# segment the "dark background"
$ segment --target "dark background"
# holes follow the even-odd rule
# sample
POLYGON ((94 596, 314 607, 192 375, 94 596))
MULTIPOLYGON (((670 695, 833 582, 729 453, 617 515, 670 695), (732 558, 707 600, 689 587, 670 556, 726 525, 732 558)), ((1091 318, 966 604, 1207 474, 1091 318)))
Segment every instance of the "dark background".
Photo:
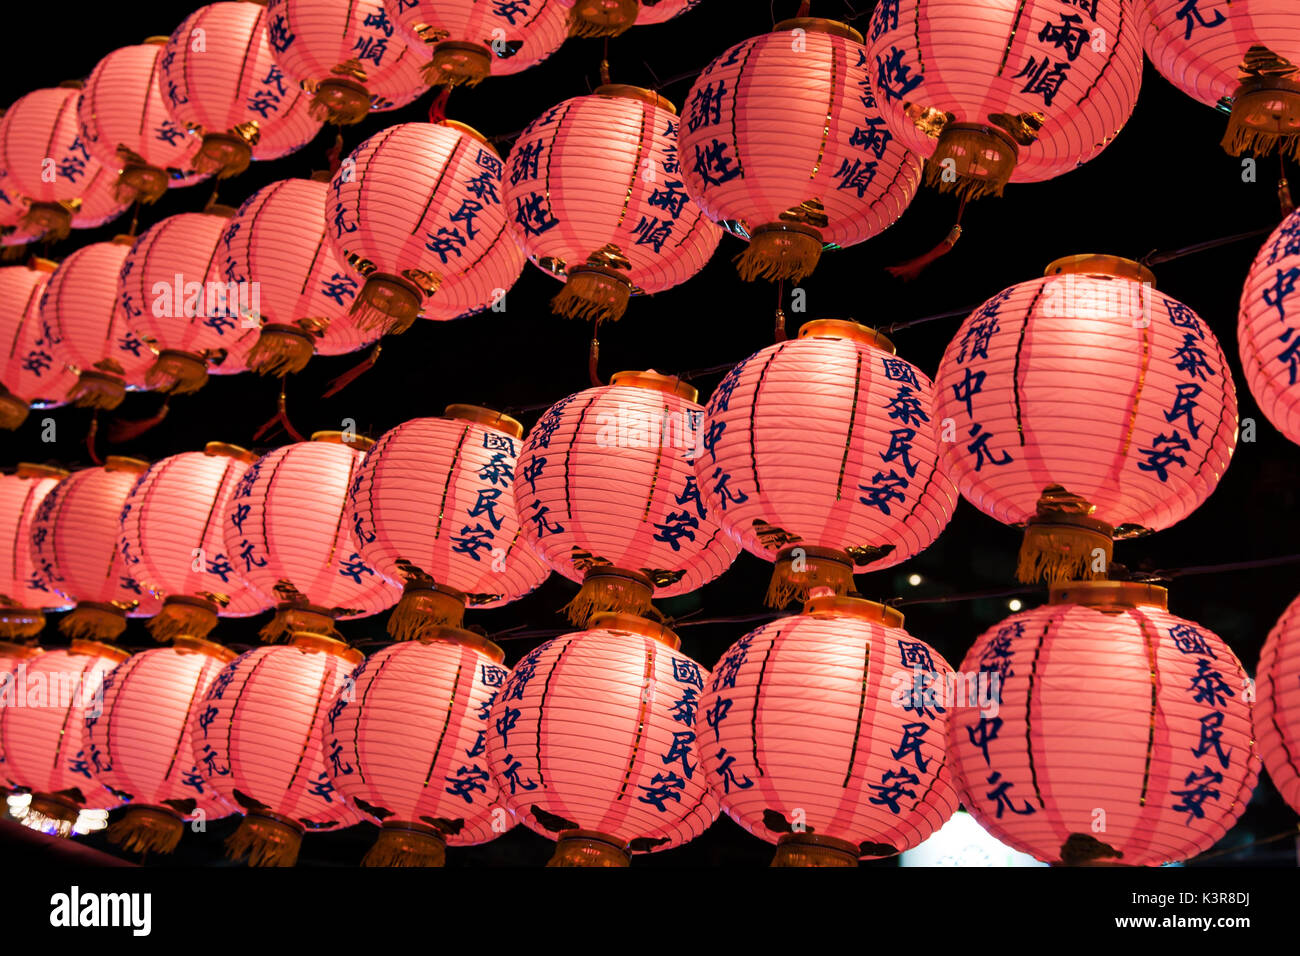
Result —
MULTIPOLYGON (((898 224, 865 244, 827 255, 806 282, 807 314, 789 314, 790 334, 811 317, 849 317, 877 326, 975 306, 1004 288, 1036 276, 1050 260, 1069 254, 1100 251, 1133 258, 1278 224, 1278 159, 1260 159, 1257 183, 1242 182, 1242 163, 1219 148, 1226 117, 1178 92, 1148 65, 1137 110, 1115 142, 1091 164, 1048 183, 1012 185, 1003 199, 978 201, 966 210, 959 246, 910 285, 891 278, 883 268, 923 252, 945 235, 957 210, 955 200, 923 189, 898 224)), ((340 428, 347 417, 372 438, 412 417, 439 415, 449 402, 470 402, 511 411, 530 427, 546 405, 587 386, 588 325, 549 314, 555 281, 530 265, 507 297, 507 310, 449 323, 423 322, 385 345, 378 366, 332 399, 319 398, 330 380, 357 364, 365 354, 316 359, 288 384, 289 412, 298 432, 340 428)), ((1219 490, 1196 513, 1172 529, 1116 547, 1116 561, 1150 570, 1253 560, 1295 553, 1297 449, 1261 417, 1245 386, 1235 345, 1238 300, 1261 236, 1158 266, 1158 288, 1194 308, 1217 334, 1233 367, 1242 418, 1256 420, 1256 442, 1241 444, 1219 490)), ((624 320, 602 331, 602 375, 630 367, 680 373, 738 361, 773 341, 774 286, 740 282, 730 261, 742 244, 728 236, 704 272, 670 292, 633 301, 624 320)), ((172 2, 82 3, 56 23, 49 5, 9 5, 6 28, 17 57, 56 50, 6 71, 5 103, 32 89, 84 77, 109 50, 173 30, 193 4, 172 2)), ((666 24, 635 29, 609 43, 613 81, 656 87, 680 107, 695 73, 730 46, 796 13, 797 0, 707 0, 699 8, 666 24)), ((963 502, 938 543, 903 566, 857 578, 867 597, 915 600, 1014 588, 1019 535, 963 502)), ((163 423, 128 443, 110 446, 101 422, 96 452, 156 459, 218 440, 259 448, 252 435, 275 412, 277 381, 243 375, 214 378, 200 393, 175 399, 163 423)), ((1252 673, 1263 639, 1300 587, 1294 565, 1183 577, 1171 587, 1170 610, 1223 635, 1252 673)), ((452 93, 448 114, 495 138, 504 156, 512 135, 551 105, 597 86, 601 40, 571 40, 540 67, 452 93)), ((694 594, 660 603, 679 623, 684 651, 711 667, 751 623, 685 624, 692 618, 759 616, 771 566, 743 552, 729 573, 694 594)), ((92 413, 63 407, 33 414, 16 434, 4 434, 0 466, 47 461, 74 468, 92 463, 85 444, 92 413), (41 420, 57 421, 57 443, 41 443, 41 420)), ((567 629, 558 612, 577 588, 555 574, 536 593, 501 610, 472 612, 471 621, 494 635, 512 663, 546 636, 567 629)), ((1297 865, 1294 839, 1246 846, 1295 827, 1295 817, 1264 777, 1241 821, 1217 849, 1215 864, 1297 865)), ((909 631, 937 647, 956 667, 975 636, 1009 614, 1006 597, 904 605, 909 631)), ((773 851, 724 817, 687 847, 637 858, 636 865, 764 865, 773 851)), ((290 157, 254 167, 219 187, 220 201, 235 206, 267 183, 324 169, 335 132, 327 126, 312 143, 290 157)), ((554 845, 521 826, 491 844, 448 851, 449 866, 544 864, 554 845)), ((352 866, 364 855, 376 830, 366 826, 306 838, 300 865, 352 866)), ((918 325, 893 335, 900 353, 932 376, 959 318, 918 325)), ((172 864, 216 864, 233 819, 183 840, 172 864)), ((213 187, 206 183, 170 193, 139 216, 141 232, 169 214, 202 209, 213 187)), ((411 106, 344 129, 345 153, 388 124, 426 119, 432 93, 411 106)), ((130 212, 101 230, 78 232, 42 253, 55 258, 128 229, 130 212)), ((870 1, 816 0, 812 13, 868 25, 870 1)), ((384 615, 341 626, 347 636, 369 650, 385 638, 384 615)), ((234 647, 255 644, 260 619, 223 621, 215 635, 234 647)), ((132 393, 114 416, 145 419, 159 410, 160 396, 132 393)), ((141 621, 132 622, 122 642, 133 649, 154 646, 141 621)), ((721 372, 693 377, 705 401, 721 372)), ((1038 591, 1021 597, 1028 607, 1046 600, 1038 591)), ((62 640, 51 624, 43 640, 54 646, 62 640)), ((100 834, 87 842, 112 850, 100 834)))

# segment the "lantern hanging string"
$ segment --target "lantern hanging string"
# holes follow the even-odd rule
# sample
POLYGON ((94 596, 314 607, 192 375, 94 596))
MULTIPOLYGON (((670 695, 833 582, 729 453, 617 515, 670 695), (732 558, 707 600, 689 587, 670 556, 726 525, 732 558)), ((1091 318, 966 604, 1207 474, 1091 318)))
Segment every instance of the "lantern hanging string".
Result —
POLYGON ((1291 837, 1296 837, 1300 832, 1300 823, 1292 828, 1270 836, 1239 845, 1201 854, 1193 858, 1192 862, 1199 863, 1211 859, 1223 856, 1230 856, 1248 849, 1275 842, 1291 837))

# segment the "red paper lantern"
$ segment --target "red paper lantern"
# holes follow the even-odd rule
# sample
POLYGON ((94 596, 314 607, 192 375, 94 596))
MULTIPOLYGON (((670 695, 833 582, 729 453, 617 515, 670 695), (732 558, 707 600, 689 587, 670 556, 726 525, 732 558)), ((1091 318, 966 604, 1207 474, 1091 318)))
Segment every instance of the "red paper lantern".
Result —
POLYGON ((947 692, 954 674, 941 654, 903 629, 903 616, 894 609, 856 597, 813 597, 802 614, 773 621, 747 634, 724 653, 699 704, 701 760, 726 813, 753 835, 779 846, 773 866, 856 866, 860 857, 887 857, 922 843, 956 811, 958 802, 946 763, 947 692))
POLYGON ((43 611, 65 609, 69 603, 45 584, 36 571, 31 552, 31 522, 42 500, 68 473, 61 469, 21 462, 12 474, 0 475, 0 642, 31 638, 39 634, 45 623, 43 611))
POLYGON ((989 193, 1000 195, 1007 182, 1038 182, 1059 176, 1094 158, 1114 139, 1133 111, 1142 78, 1142 47, 1131 0, 1094 0, 1080 4, 1063 4, 1054 0, 988 3, 981 0, 904 0, 876 5, 871 22, 865 60, 877 103, 888 129, 909 149, 928 160, 925 183, 972 198, 989 193))
POLYGON ((1219 841, 1244 811, 1258 776, 1246 673, 1228 645, 1206 629, 1168 613, 1165 588, 1131 582, 1091 581, 1052 587, 1050 604, 1018 613, 981 635, 964 658, 962 673, 986 675, 992 691, 988 702, 957 702, 948 723, 949 761, 964 805, 996 839, 1048 863, 1149 866, 1188 859, 1219 841))
POLYGON ((34 257, 24 266, 0 267, 0 428, 14 430, 26 420, 30 408, 64 405, 69 391, 77 382, 77 374, 67 369, 56 353, 56 336, 49 324, 41 319, 39 305, 48 280, 59 264, 53 261, 34 257))
POLYGON ((503 799, 530 829, 559 842, 550 866, 627 866, 632 854, 669 849, 699 836, 716 819, 719 802, 707 783, 696 740, 696 711, 709 671, 679 651, 679 638, 665 627, 632 615, 606 614, 592 619, 589 629, 549 641, 523 657, 501 689, 492 708, 487 745, 491 769, 503 799))
POLYGON ((570 9, 569 26, 570 34, 577 37, 607 37, 620 35, 632 27, 661 23, 695 7, 702 0, 555 0, 562 7, 570 9))
POLYGON ((1300 338, 1295 337, 1292 313, 1300 317, 1299 302, 1292 294, 1293 270, 1300 268, 1300 213, 1292 213, 1274 231, 1256 257, 1244 286, 1240 304, 1237 338, 1240 358, 1250 392, 1267 419, 1292 442, 1300 443, 1300 351, 1300 338))
POLYGON ((708 216, 750 243, 738 261, 741 277, 801 280, 814 270, 824 246, 845 247, 864 241, 889 227, 910 203, 921 181, 921 161, 885 128, 871 90, 862 36, 847 25, 827 20, 801 19, 779 23, 775 30, 732 47, 704 70, 687 96, 681 138, 682 167, 687 190, 708 216))
POLYGON ((377 652, 352 674, 353 681, 333 704, 324 737, 324 758, 335 788, 367 813, 382 820, 383 832, 362 863, 367 866, 443 866, 445 847, 488 842, 514 825, 514 814, 500 805, 497 785, 487 770, 486 739, 491 727, 487 712, 509 673, 500 648, 471 632, 441 627, 417 641, 390 646, 377 652))
POLYGON ((513 232, 533 262, 565 282, 565 288, 551 303, 557 314, 600 321, 620 319, 632 294, 663 291, 687 280, 703 267, 721 235, 686 195, 678 158, 678 118, 673 104, 651 91, 624 85, 603 85, 590 95, 572 98, 550 109, 521 132, 511 152, 504 191, 513 232), (707 239, 701 259, 701 239, 692 237, 698 231, 707 239))
POLYGON ((297 631, 288 645, 254 648, 229 663, 215 677, 189 717, 190 741, 195 758, 213 789, 245 813, 244 821, 226 843, 228 855, 236 860, 246 855, 251 866, 294 866, 304 833, 345 828, 367 819, 331 784, 322 743, 333 701, 364 656, 341 642, 318 634, 297 631))
POLYGON ((946 351, 937 376, 935 413, 945 465, 964 497, 987 514, 1008 525, 1029 525, 1018 569, 1022 582, 1104 576, 1113 538, 1167 528, 1195 510, 1215 488, 1235 449, 1237 417, 1235 389, 1224 357, 1212 332, 1188 306, 1152 290, 1153 275, 1139 264, 1109 256, 1078 256, 1052 262, 1045 277, 1018 284, 990 299, 967 319, 946 351))
POLYGON ((1289 605, 1269 635, 1262 650, 1258 668, 1258 704, 1255 711, 1255 725, 1259 751, 1274 785, 1288 805, 1300 813, 1300 598, 1289 605))

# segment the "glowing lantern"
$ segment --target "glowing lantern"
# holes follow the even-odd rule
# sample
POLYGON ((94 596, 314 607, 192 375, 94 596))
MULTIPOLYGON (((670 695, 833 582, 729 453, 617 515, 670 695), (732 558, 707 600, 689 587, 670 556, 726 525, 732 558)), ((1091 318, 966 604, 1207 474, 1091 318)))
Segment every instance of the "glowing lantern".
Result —
POLYGON ((445 847, 489 842, 515 824, 514 815, 499 804, 497 783, 487 774, 483 743, 491 727, 487 711, 508 675, 501 648, 468 631, 438 627, 417 641, 384 648, 368 659, 330 709, 330 721, 322 740, 333 786, 359 808, 382 821, 382 833, 362 864, 369 866, 443 866, 445 847))
POLYGON ((43 584, 36 573, 32 559, 30 538, 31 522, 42 500, 68 473, 60 469, 21 462, 12 474, 0 475, 0 643, 35 637, 45 625, 44 611, 65 608, 68 602, 43 584))
POLYGON ((902 613, 856 597, 815 596, 801 615, 774 620, 746 635, 724 652, 698 710, 709 719, 698 731, 702 765, 727 814, 752 834, 779 847, 773 866, 856 866, 860 857, 888 857, 922 843, 956 811, 958 802, 946 765, 947 688, 952 684, 953 671, 939 653, 904 630, 902 613))
POLYGON ((747 40, 726 52, 703 71, 687 96, 681 132, 682 170, 687 190, 704 212, 750 244, 738 261, 741 277, 800 280, 814 270, 824 246, 846 247, 868 239, 890 226, 910 203, 921 181, 921 161, 885 128, 870 89, 861 35, 846 25, 829 20, 801 19, 781 22, 772 33, 747 40))
POLYGON ((518 280, 528 259, 508 229, 490 248, 474 267, 472 282, 448 283, 439 289, 439 293, 428 300, 420 313, 421 318, 437 321, 445 321, 467 317, 490 308, 494 311, 504 311, 506 294, 518 280))
POLYGON ((1300 317, 1300 300, 1293 296, 1292 271, 1300 267, 1300 213, 1291 213, 1274 232, 1257 255, 1243 289, 1240 305, 1237 337, 1239 352, 1248 387, 1264 415, 1287 439, 1300 444, 1300 338, 1294 338, 1295 325, 1300 325, 1300 319, 1291 320, 1292 313, 1300 317))
POLYGON ((1189 858, 1218 842, 1243 812, 1256 782, 1259 762, 1253 742, 1252 709, 1245 671, 1225 642, 1205 629, 1168 613, 1166 589, 1132 582, 1088 581, 1052 587, 1050 604, 1018 613, 980 636, 967 654, 960 671, 988 676, 992 701, 957 701, 949 716, 947 753, 963 804, 995 838, 1044 862, 1155 865, 1189 858))
POLYGON ((705 265, 721 234, 685 193, 678 158, 678 117, 672 103, 648 90, 622 85, 604 85, 589 95, 572 98, 550 109, 521 132, 510 154, 504 196, 514 233, 533 262, 566 282, 564 289, 551 303, 556 314, 601 321, 621 318, 633 293, 663 291, 687 280, 705 265), (699 258, 696 231, 708 237, 707 254, 699 258))
POLYGON ((1257 672, 1259 691, 1255 722, 1259 751, 1275 787, 1290 806, 1300 813, 1300 598, 1290 604, 1271 632, 1262 650, 1257 672))
POLYGON ((1071 5, 1049 0, 987 3, 982 0, 904 0, 878 4, 871 21, 865 61, 877 103, 889 131, 914 153, 927 158, 926 183, 971 198, 987 194, 1000 195, 1007 182, 1038 182, 1064 174, 1096 156, 1114 139, 1131 114, 1138 95, 1142 70, 1142 47, 1131 0, 1099 0, 1071 5))
POLYGON ((921 370, 895 355, 893 344, 877 333, 852 321, 822 320, 804 324, 798 339, 765 348, 733 369, 714 392, 701 430, 703 450, 695 459, 698 481, 712 514, 752 554, 777 563, 767 598, 771 606, 784 607, 793 599, 806 599, 812 587, 831 587, 838 595, 853 591, 853 573, 894 566, 930 546, 951 519, 958 493, 940 467, 934 418, 934 388, 921 370))
POLYGON ((1236 394, 1226 362, 1213 333, 1189 307, 1152 290, 1153 275, 1140 264, 1108 256, 1077 256, 1052 262, 1045 277, 1015 285, 987 301, 967 319, 945 352, 936 380, 935 418, 951 431, 940 443, 945 466, 965 498, 998 521, 1028 528, 1020 557, 1019 578, 1025 582, 1104 576, 1114 539, 1166 528, 1190 514, 1215 488, 1236 447, 1236 394))
MULTIPOLYGON (((87 186, 73 212, 71 225, 73 229, 95 229, 121 216, 132 203, 117 198, 118 170, 100 166, 89 178, 87 186)), ((182 186, 198 179, 177 181, 175 185, 182 186)))
POLYGON ((718 800, 709 787, 696 744, 696 706, 709 675, 707 670, 680 652, 678 637, 665 627, 632 615, 602 614, 590 621, 589 629, 549 641, 524 656, 507 679, 492 707, 487 745, 491 770, 503 799, 530 829, 559 842, 550 866, 627 866, 632 854, 669 849, 699 836, 718 816, 718 800))
POLYGON ((199 8, 175 28, 159 61, 159 86, 171 120, 201 137, 202 145, 192 160, 195 170, 225 178, 244 172, 252 159, 273 160, 299 149, 316 136, 322 123, 311 116, 309 95, 295 85, 275 62, 265 7, 257 0, 215 2, 199 8))
POLYGON ((514 489, 522 426, 512 418, 474 405, 450 405, 442 418, 413 419, 382 435, 363 460, 350 487, 344 522, 353 532, 364 560, 387 579, 406 583, 404 595, 388 620, 389 633, 400 641, 418 638, 430 627, 460 627, 465 606, 500 607, 530 592, 546 578, 550 570, 533 554, 525 539, 515 510, 514 489))
POLYGON ((348 827, 365 819, 331 783, 322 744, 332 702, 364 656, 335 639, 303 631, 294 633, 289 644, 251 649, 225 666, 215 677, 189 717, 190 741, 194 757, 214 789, 246 814, 243 822, 226 843, 228 855, 236 860, 247 855, 252 866, 294 866, 304 833, 348 827))
POLYGON ((620 35, 635 25, 639 26, 664 22, 696 6, 702 0, 557 0, 560 6, 570 8, 569 23, 570 35, 577 37, 608 37, 620 35))
POLYGON ((68 391, 76 384, 77 378, 57 356, 52 328, 41 320, 39 305, 48 280, 59 264, 50 260, 34 258, 26 265, 0 268, 0 428, 14 430, 24 422, 31 407, 54 407, 65 403, 68 391))

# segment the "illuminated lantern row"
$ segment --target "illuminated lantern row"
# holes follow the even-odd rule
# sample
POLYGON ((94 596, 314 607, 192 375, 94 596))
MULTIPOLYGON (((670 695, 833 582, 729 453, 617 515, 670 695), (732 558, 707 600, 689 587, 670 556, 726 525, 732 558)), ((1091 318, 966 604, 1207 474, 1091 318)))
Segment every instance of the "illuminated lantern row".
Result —
POLYGON ((424 81, 433 86, 476 85, 489 75, 506 75, 520 72, 546 59, 560 47, 568 35, 568 9, 557 0, 526 0, 509 3, 481 3, 476 0, 384 0, 384 6, 395 20, 402 35, 411 46, 428 46, 432 59, 425 68, 424 81))
POLYGON ((551 640, 525 655, 507 679, 493 703, 487 744, 491 770, 504 801, 530 829, 559 843, 549 866, 627 866, 632 854, 671 849, 700 835, 717 818, 719 801, 710 788, 697 743, 697 710, 710 673, 681 652, 678 637, 665 627, 629 614, 602 614, 593 619, 586 630, 551 640))
POLYGON ((1000 195, 1007 182, 1039 182, 1059 176, 1094 158, 1112 141, 1131 115, 1139 92, 1142 68, 1142 45, 1131 0, 1096 0, 1068 4, 1054 0, 990 3, 979 0, 900 0, 876 5, 870 24, 865 62, 881 114, 890 131, 911 151, 927 159, 926 184, 971 198, 987 194, 1000 195))
POLYGON ((1300 296, 1294 295, 1296 279, 1300 277, 1300 213, 1292 213, 1276 229, 1255 258, 1242 291, 1237 330, 1237 343, 1244 373, 1250 392, 1267 419, 1288 439, 1300 445, 1300 337, 1295 334, 1300 325, 1300 296))
POLYGON ((702 0, 552 0, 562 7, 570 8, 569 19, 570 35, 578 37, 608 37, 620 35, 632 27, 660 23, 672 18, 696 6, 702 0))
POLYGON ((31 526, 33 518, 42 500, 68 473, 60 469, 21 462, 12 474, 0 475, 0 642, 35 638, 45 625, 44 611, 64 609, 68 603, 44 583, 36 572, 31 551, 31 526))
POLYGON ((977 638, 959 670, 966 675, 979 674, 990 690, 977 702, 969 693, 951 709, 948 728, 948 757, 964 806, 996 839, 1049 863, 1144 866, 1188 859, 1220 841, 1244 811, 1256 783, 1259 763, 1252 732, 1252 698, 1246 673, 1228 646, 1209 630, 1168 613, 1166 589, 1132 582, 1087 581, 1052 587, 1050 604, 1014 615, 977 638))
POLYGON ((304 833, 344 828, 366 820, 331 783, 322 744, 333 700, 363 656, 343 643, 320 634, 296 632, 288 644, 252 649, 227 664, 215 677, 189 715, 190 743, 195 760, 213 789, 244 813, 244 821, 226 843, 228 855, 235 860, 246 856, 251 866, 294 866, 304 833))
POLYGON ((566 282, 564 289, 551 303, 554 313, 602 322, 620 319, 632 294, 660 292, 682 283, 702 269, 715 250, 721 231, 704 217, 686 193, 678 155, 678 118, 673 104, 649 90, 623 85, 604 85, 591 94, 563 101, 532 122, 514 142, 503 187, 511 228, 533 263, 566 282))
POLYGON ((258 456, 232 445, 212 441, 203 452, 186 452, 158 460, 138 479, 121 511, 120 552, 133 578, 164 605, 147 625, 157 640, 169 640, 183 635, 202 639, 216 626, 218 616, 245 617, 266 611, 274 602, 238 574, 235 560, 225 549, 223 520, 236 487, 258 456))
POLYGON ((268 39, 275 61, 292 83, 314 92, 310 110, 314 119, 342 125, 360 122, 371 110, 391 110, 407 105, 427 90, 421 74, 428 60, 422 45, 407 45, 381 0, 269 0, 266 11, 268 39))
POLYGON ((858 597, 814 596, 802 614, 773 621, 746 635, 724 652, 700 701, 699 747, 703 766, 724 810, 751 834, 779 846, 773 866, 856 866, 860 857, 881 858, 915 847, 937 830, 956 810, 959 803, 946 765, 945 738, 953 671, 939 653, 904 630, 902 613, 858 597))
POLYGON ((57 334, 49 323, 41 318, 39 305, 47 283, 58 264, 52 261, 33 257, 26 265, 0 267, 0 428, 12 430, 22 425, 32 407, 55 407, 65 403, 68 392, 77 382, 76 374, 68 370, 56 356, 57 334))
POLYGON ((258 0, 208 3, 191 14, 172 32, 159 63, 159 83, 170 119, 201 138, 201 145, 193 160, 195 170, 225 178, 244 172, 252 159, 265 160, 277 159, 298 149, 314 138, 322 124, 310 115, 310 98, 276 65, 268 37, 266 9, 258 0))
POLYGON ((800 280, 813 271, 824 247, 845 247, 864 241, 889 227, 910 203, 921 181, 921 162, 885 126, 874 98, 861 34, 840 22, 805 18, 779 23, 774 32, 742 42, 713 61, 697 78, 686 100, 681 135, 682 166, 687 190, 708 216, 750 244, 738 260, 741 277, 800 280))
POLYGON ((509 673, 500 648, 473 633, 441 627, 412 642, 388 646, 365 661, 330 708, 323 740, 326 766, 336 790, 382 824, 381 835, 364 860, 364 866, 443 866, 445 847, 480 844, 492 840, 515 824, 514 814, 499 804, 498 786, 488 770, 486 740, 492 726, 488 711, 509 673))
POLYGON ((369 345, 379 337, 378 330, 362 331, 348 314, 361 283, 338 259, 326 237, 325 211, 328 192, 327 182, 291 178, 259 189, 240 207, 223 234, 216 265, 222 280, 239 288, 248 287, 253 294, 240 299, 241 318, 254 320, 261 330, 245 361, 252 371, 281 376, 302 370, 314 353, 333 355, 348 353, 369 345))
POLYGON ((1133 0, 1140 38, 1155 68, 1178 89, 1202 103, 1231 114, 1222 146, 1232 155, 1269 153, 1278 148, 1295 158, 1300 147, 1295 134, 1300 133, 1300 86, 1295 77, 1300 58, 1300 10, 1285 0, 1133 0))
POLYGON ((1300 813, 1300 599, 1291 603, 1270 633, 1262 650, 1258 668, 1258 703, 1255 710, 1255 726, 1259 752, 1277 790, 1292 809, 1300 813))
POLYGON ((362 461, 351 484, 344 524, 350 529, 366 563, 388 579, 405 583, 404 595, 388 619, 388 631, 397 640, 410 640, 442 625, 460 628, 465 607, 497 607, 518 599, 536 588, 550 572, 527 545, 515 508, 515 487, 520 478, 516 461, 524 429, 514 419, 475 405, 450 405, 442 418, 413 419, 382 435, 362 461))
POLYGON ((99 711, 86 715, 84 735, 86 754, 96 779, 129 805, 124 814, 108 828, 107 838, 134 852, 173 852, 183 835, 186 821, 219 819, 234 813, 234 807, 219 795, 205 779, 193 753, 189 728, 191 714, 198 708, 216 674, 238 655, 218 645, 191 637, 178 637, 174 646, 139 652, 103 676, 99 711))
POLYGON ((935 418, 950 425, 951 434, 939 442, 945 465, 964 497, 991 517, 1015 527, 1028 524, 1018 571, 1021 581, 1059 581, 1104 576, 1114 539, 1167 528, 1193 512, 1216 487, 1236 447, 1237 399, 1227 364, 1212 331, 1188 306, 1154 291, 1152 274, 1140 264, 1108 256, 1077 256, 1052 262, 1045 277, 1021 283, 994 296, 968 317, 946 351, 936 378, 935 418))
POLYGON ((519 456, 514 489, 516 510, 530 546, 552 569, 583 586, 568 608, 570 621, 581 626, 597 611, 617 611, 643 615, 653 612, 651 597, 669 597, 694 591, 723 573, 740 551, 706 503, 693 463, 698 453, 702 409, 696 402, 696 388, 652 371, 615 373, 609 385, 578 392, 552 406, 534 425, 519 456))
POLYGON ((924 373, 896 355, 893 345, 880 334, 850 321, 822 320, 804 324, 798 339, 767 347, 735 367, 713 392, 701 430, 702 451, 695 459, 697 481, 712 514, 748 551, 776 565, 768 595, 769 606, 784 607, 793 599, 806 599, 813 587, 829 587, 839 595, 853 592, 853 574, 894 566, 929 547, 948 523, 956 505, 957 491, 939 464, 934 390, 924 373))

